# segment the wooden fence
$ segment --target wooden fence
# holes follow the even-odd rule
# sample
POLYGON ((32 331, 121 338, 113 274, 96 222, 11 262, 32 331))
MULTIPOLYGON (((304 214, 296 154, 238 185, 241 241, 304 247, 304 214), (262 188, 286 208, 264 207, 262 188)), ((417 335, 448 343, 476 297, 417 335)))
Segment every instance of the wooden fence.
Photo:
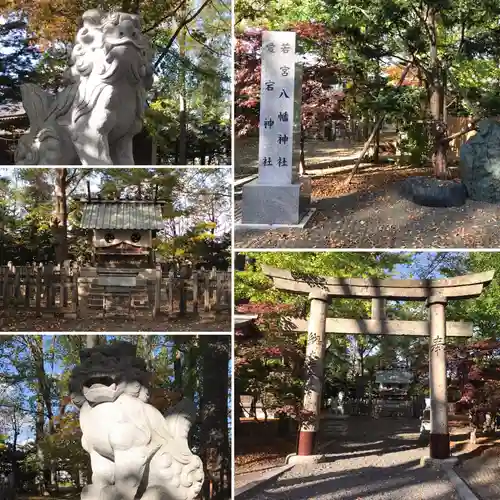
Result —
POLYGON ((399 416, 404 417, 412 417, 416 418, 420 417, 425 406, 425 402, 424 398, 414 397, 407 400, 401 400, 369 399, 351 399, 344 402, 343 405, 345 415, 356 416, 389 417, 399 416))
POLYGON ((0 267, 0 318, 21 311, 32 311, 38 316, 49 314, 62 315, 68 317, 85 317, 91 314, 113 315, 164 314, 170 315, 191 313, 231 311, 231 273, 214 270, 206 271, 190 271, 187 278, 182 278, 172 272, 165 275, 159 269, 106 269, 83 267, 76 265, 59 266, 49 265, 17 266, 9 265, 0 267))

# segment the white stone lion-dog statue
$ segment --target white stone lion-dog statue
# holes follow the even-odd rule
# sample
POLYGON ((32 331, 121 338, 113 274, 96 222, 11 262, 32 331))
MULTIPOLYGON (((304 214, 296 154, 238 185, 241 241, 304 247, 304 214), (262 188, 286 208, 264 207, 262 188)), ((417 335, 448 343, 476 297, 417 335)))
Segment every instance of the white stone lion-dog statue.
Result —
POLYGON ((82 446, 90 455, 93 481, 82 490, 81 500, 193 500, 200 494, 204 479, 203 465, 199 457, 192 453, 188 444, 188 433, 193 422, 196 411, 193 403, 184 399, 163 415, 149 403, 149 375, 144 361, 136 356, 136 346, 123 341, 82 350, 80 355, 82 363, 74 368, 69 384, 73 403, 80 409, 80 424, 82 432, 82 446))
POLYGON ((22 102, 30 122, 30 130, 20 138, 15 154, 15 163, 22 165, 134 165, 132 142, 134 136, 141 131, 146 104, 146 91, 151 88, 153 80, 152 53, 150 41, 141 31, 140 19, 137 15, 117 12, 105 13, 94 9, 83 13, 83 25, 77 33, 68 68, 64 74, 66 86, 55 95, 45 91, 34 83, 21 85, 22 102))

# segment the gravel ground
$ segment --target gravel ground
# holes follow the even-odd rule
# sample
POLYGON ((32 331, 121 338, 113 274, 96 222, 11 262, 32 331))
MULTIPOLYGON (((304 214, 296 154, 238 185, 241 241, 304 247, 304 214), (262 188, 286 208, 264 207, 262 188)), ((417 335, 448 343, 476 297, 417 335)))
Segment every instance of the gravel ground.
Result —
MULTIPOLYGON (((304 229, 249 230, 235 229, 235 247, 240 248, 432 248, 493 248, 500 247, 500 233, 498 229, 500 217, 500 205, 491 204, 469 200, 462 207, 444 208, 434 208, 419 206, 401 197, 396 183, 382 190, 369 193, 357 193, 336 197, 317 200, 313 205, 317 211, 304 229)), ((237 219, 240 212, 241 202, 237 199, 235 208, 237 219)))
POLYGON ((253 490, 238 498, 242 500, 304 500, 308 499, 331 500, 459 500, 445 473, 419 465, 420 457, 427 455, 427 448, 418 442, 418 419, 384 419, 376 420, 359 417, 336 423, 328 423, 320 442, 326 443, 330 440, 335 439, 322 451, 326 456, 326 462, 312 466, 297 466, 273 481, 265 484, 260 490, 253 490))
POLYGON ((496 500, 500 499, 500 470, 499 466, 500 450, 500 446, 496 445, 485 451, 479 456, 473 457, 463 462, 455 469, 462 479, 466 481, 472 490, 483 500, 496 500))

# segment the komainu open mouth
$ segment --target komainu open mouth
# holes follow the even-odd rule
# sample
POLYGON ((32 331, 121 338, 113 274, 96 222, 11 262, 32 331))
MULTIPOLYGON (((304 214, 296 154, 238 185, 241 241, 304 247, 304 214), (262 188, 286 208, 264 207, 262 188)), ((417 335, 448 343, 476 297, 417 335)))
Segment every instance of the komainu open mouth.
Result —
POLYGON ((116 390, 116 384, 113 378, 105 376, 100 377, 93 377, 89 379, 85 382, 84 387, 89 389, 91 388, 96 389, 94 388, 104 387, 112 390, 116 390))
POLYGON ((112 377, 108 376, 95 376, 87 379, 84 384, 82 393, 86 400, 91 404, 98 404, 108 402, 114 402, 121 392, 118 389, 116 380, 112 377))

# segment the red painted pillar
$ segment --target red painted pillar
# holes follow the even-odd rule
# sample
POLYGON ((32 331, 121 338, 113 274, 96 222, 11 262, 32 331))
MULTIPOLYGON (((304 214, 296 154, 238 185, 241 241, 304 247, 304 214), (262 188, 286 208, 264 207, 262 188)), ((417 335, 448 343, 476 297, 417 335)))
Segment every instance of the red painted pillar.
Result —
POLYGON ((324 364, 324 354, 326 321, 329 298, 328 294, 320 291, 318 292, 312 292, 309 296, 311 303, 309 320, 308 325, 308 334, 306 350, 306 374, 307 380, 305 388, 303 406, 304 410, 308 415, 301 424, 299 434, 297 456, 314 455, 316 437, 319 427, 322 393, 322 388, 324 364))

